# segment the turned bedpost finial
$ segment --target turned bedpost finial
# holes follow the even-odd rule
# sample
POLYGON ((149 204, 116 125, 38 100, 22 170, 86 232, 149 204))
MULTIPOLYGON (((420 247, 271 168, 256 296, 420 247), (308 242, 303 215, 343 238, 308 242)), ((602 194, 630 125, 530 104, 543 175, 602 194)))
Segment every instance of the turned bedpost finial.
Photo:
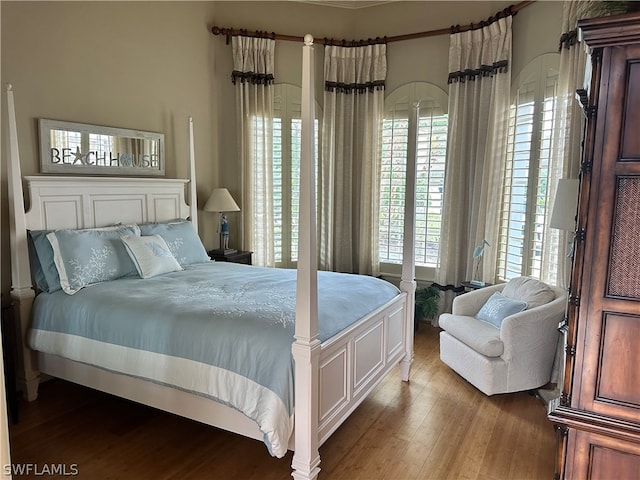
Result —
POLYGON ((4 86, 6 86, 6 90, 8 91, 12 91, 12 87, 13 88, 11 83, 8 83, 4 86))
POLYGON ((306 34, 304 37, 304 44, 308 46, 314 45, 313 44, 314 39, 313 36, 311 34, 306 34))

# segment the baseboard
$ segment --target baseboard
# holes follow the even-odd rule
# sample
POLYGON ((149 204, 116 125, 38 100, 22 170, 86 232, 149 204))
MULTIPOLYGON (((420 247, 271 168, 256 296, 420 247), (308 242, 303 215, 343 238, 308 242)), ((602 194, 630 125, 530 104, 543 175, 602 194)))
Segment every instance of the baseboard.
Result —
POLYGON ((544 403, 547 408, 551 402, 559 397, 561 393, 558 385, 553 384, 537 389, 537 395, 544 403))

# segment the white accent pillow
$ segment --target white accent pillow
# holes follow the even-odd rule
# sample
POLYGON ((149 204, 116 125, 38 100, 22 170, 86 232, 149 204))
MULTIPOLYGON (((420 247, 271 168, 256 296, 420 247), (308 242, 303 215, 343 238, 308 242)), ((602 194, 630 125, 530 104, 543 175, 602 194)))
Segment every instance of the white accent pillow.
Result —
POLYGON ((122 237, 122 241, 141 278, 150 278, 165 273, 182 270, 182 268, 173 255, 164 239, 158 235, 136 236, 126 235, 122 237))

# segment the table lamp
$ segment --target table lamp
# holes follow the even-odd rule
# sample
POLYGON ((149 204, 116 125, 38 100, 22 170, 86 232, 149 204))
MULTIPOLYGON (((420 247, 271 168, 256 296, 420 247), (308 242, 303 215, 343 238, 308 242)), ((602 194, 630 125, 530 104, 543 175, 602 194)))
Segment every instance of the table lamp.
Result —
MULTIPOLYGON (((579 187, 579 179, 559 179, 554 204, 549 223, 550 227, 570 232, 575 234, 576 226, 576 221, 579 187)), ((568 252, 567 257, 573 258, 574 243, 573 238, 568 244, 568 252)))
POLYGON ((549 224, 550 227, 568 231, 575 232, 579 183, 579 179, 559 179, 554 204, 549 224))
POLYGON ((220 243, 220 247, 212 252, 218 254, 225 255, 237 252, 237 250, 229 248, 229 229, 228 220, 225 212, 240 211, 240 209, 229 192, 226 188, 218 188, 213 190, 204 207, 204 211, 219 212, 220 216, 219 227, 220 243))

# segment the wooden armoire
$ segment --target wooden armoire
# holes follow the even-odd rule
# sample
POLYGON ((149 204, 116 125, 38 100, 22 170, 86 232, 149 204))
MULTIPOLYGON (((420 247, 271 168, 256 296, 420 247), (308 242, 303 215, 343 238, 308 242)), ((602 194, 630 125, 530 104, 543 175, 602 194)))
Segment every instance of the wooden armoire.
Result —
POLYGON ((590 83, 581 96, 586 118, 574 258, 565 329, 565 368, 561 401, 550 410, 549 417, 556 427, 558 438, 557 478, 578 479, 627 480, 640 478, 640 11, 628 14, 580 21, 579 26, 584 41, 590 50, 592 72, 590 83))

